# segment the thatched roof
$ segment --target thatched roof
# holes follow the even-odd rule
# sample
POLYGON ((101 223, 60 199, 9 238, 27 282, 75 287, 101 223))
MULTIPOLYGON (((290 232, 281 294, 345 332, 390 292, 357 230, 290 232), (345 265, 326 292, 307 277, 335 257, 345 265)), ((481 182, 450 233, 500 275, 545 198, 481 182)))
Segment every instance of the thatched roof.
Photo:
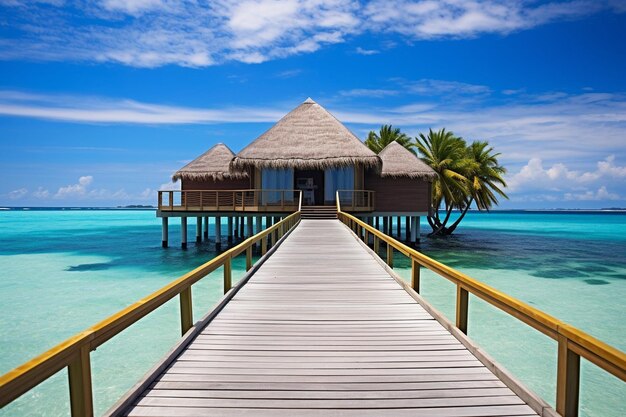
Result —
POLYGON ((381 177, 402 177, 417 178, 429 181, 432 181, 437 175, 434 170, 403 146, 394 141, 385 147, 379 154, 382 161, 381 177))
POLYGON ((351 132, 340 122, 324 108, 309 98, 285 116, 267 131, 236 155, 231 166, 237 168, 242 168, 248 166, 255 166, 261 168, 278 168, 323 169, 331 167, 352 165, 358 163, 368 167, 380 167, 380 160, 376 154, 370 150, 351 132))
POLYGON ((247 172, 240 170, 230 170, 230 163, 235 155, 225 144, 218 143, 206 152, 177 171, 172 178, 174 182, 179 179, 194 180, 202 180, 211 179, 215 180, 232 179, 239 179, 248 177, 247 172))

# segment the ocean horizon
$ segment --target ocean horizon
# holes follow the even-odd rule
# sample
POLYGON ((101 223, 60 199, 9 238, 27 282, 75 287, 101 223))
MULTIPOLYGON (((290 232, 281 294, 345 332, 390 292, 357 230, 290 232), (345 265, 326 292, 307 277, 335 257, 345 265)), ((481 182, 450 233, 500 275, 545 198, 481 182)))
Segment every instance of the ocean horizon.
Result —
MULTIPOLYGON (((4 373, 163 286, 189 270, 209 260, 218 253, 214 240, 190 245, 188 250, 180 250, 180 222, 170 222, 170 248, 161 248, 161 226, 152 209, 72 208, 40 208, 3 210, 0 214, 3 240, 0 244, 0 266, 4 272, 0 284, 3 299, 0 310, 0 372, 4 373)), ((626 254, 626 213, 597 210, 574 211, 494 210, 490 213, 470 212, 454 236, 432 239, 424 237, 429 228, 422 218, 422 252, 531 305, 559 318, 622 350, 626 349, 625 333, 626 259, 618 254, 626 254)), ((179 337, 178 301, 174 299, 92 353, 94 399, 97 414, 104 412, 160 358, 179 337), (141 349, 142 355, 133 354, 141 349)), ((471 296, 468 336, 536 393, 553 404, 556 379, 556 343, 515 319, 471 296)), ((615 417, 626 415, 625 388, 621 382, 583 361, 582 370, 581 417, 615 417)), ((0 411, 0 416, 69 416, 66 373, 61 372, 0 411)), ((449 318, 454 318, 455 286, 429 271, 423 271, 421 295, 449 318)), ((222 277, 219 269, 193 286, 194 316, 201 317, 222 296, 222 277)), ((396 255, 393 268, 408 281, 411 266, 403 256, 396 255)), ((245 270, 245 257, 238 257, 233 264, 233 282, 242 277, 245 270)))

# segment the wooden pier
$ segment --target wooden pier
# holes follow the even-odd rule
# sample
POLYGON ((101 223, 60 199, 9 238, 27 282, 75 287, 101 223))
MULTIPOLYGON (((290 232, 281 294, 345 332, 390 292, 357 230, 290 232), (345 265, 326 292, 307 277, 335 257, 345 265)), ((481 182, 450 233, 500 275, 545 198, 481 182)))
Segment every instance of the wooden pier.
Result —
POLYGON ((135 391, 132 405, 115 411, 126 416, 323 416, 380 416, 384 415, 439 416, 517 416, 537 414, 410 296, 342 223, 336 220, 302 220, 301 224, 211 321, 181 352, 168 359, 167 368, 148 383, 148 388, 135 391))
POLYGON ((176 296, 180 301, 181 339, 158 364, 104 415, 109 416, 184 417, 195 416, 467 416, 578 416, 581 357, 625 382, 626 378, 626 354, 563 322, 421 254, 337 207, 338 219, 304 220, 298 210, 146 297, 0 377, 0 408, 67 367, 72 417, 93 417, 93 401, 90 353, 176 296), (469 295, 475 296, 525 323, 557 342, 556 411, 526 388, 467 338, 469 295), (456 319, 454 324, 445 319, 419 295, 421 268, 427 268, 457 285, 456 319), (192 285, 218 269, 223 270, 225 295, 212 311, 196 322, 193 316, 192 285), (410 283, 393 273, 394 254, 408 257, 412 266, 410 283), (236 285, 232 286, 232 260, 245 255, 247 273, 236 285), (252 247, 260 245, 262 258, 252 264, 252 247), (386 263, 379 256, 381 249, 386 255, 386 263))

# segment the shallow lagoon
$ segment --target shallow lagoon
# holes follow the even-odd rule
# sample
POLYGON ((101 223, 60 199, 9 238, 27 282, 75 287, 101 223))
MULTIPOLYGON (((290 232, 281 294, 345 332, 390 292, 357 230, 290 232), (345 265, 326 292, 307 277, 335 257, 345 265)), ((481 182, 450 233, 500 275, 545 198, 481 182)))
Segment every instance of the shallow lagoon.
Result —
MULTIPOLYGON (((214 242, 191 246, 186 252, 178 248, 179 229, 175 221, 170 223, 171 248, 164 250, 160 247, 160 225, 152 211, 102 210, 33 211, 0 211, 0 267, 3 272, 0 282, 0 373, 5 372, 70 336, 126 306, 215 255, 214 242)), ((420 250, 433 257, 576 326, 621 349, 626 351, 626 305, 626 214, 494 212, 489 214, 470 213, 455 236, 445 239, 424 239, 420 250)), ((101 414, 152 365, 179 338, 178 300, 172 301, 115 338, 92 354, 96 411, 101 414)), ((469 336, 540 395, 553 403, 556 363, 556 343, 486 304, 471 298, 469 336)), ((626 386, 583 362, 582 416, 626 416, 626 386)), ((0 416, 64 416, 69 414, 65 371, 61 373, 0 412, 0 416)), ((454 316, 455 287, 429 272, 422 273, 422 295, 450 318, 454 316)), ((221 270, 194 285, 194 313, 198 318, 221 297, 221 270)), ((408 278, 408 263, 398 255, 395 264, 400 274, 408 278)), ((245 263, 242 257, 234 263, 233 279, 242 277, 245 263)))

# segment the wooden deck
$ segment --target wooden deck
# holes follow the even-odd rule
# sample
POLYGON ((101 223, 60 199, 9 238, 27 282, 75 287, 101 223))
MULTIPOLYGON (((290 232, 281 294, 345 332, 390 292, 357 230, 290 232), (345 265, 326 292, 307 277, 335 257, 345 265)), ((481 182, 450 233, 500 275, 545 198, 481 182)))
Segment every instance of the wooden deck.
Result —
POLYGON ((522 416, 538 415, 408 294, 343 224, 335 220, 303 220, 218 314, 122 414, 129 416, 398 416, 522 416))

